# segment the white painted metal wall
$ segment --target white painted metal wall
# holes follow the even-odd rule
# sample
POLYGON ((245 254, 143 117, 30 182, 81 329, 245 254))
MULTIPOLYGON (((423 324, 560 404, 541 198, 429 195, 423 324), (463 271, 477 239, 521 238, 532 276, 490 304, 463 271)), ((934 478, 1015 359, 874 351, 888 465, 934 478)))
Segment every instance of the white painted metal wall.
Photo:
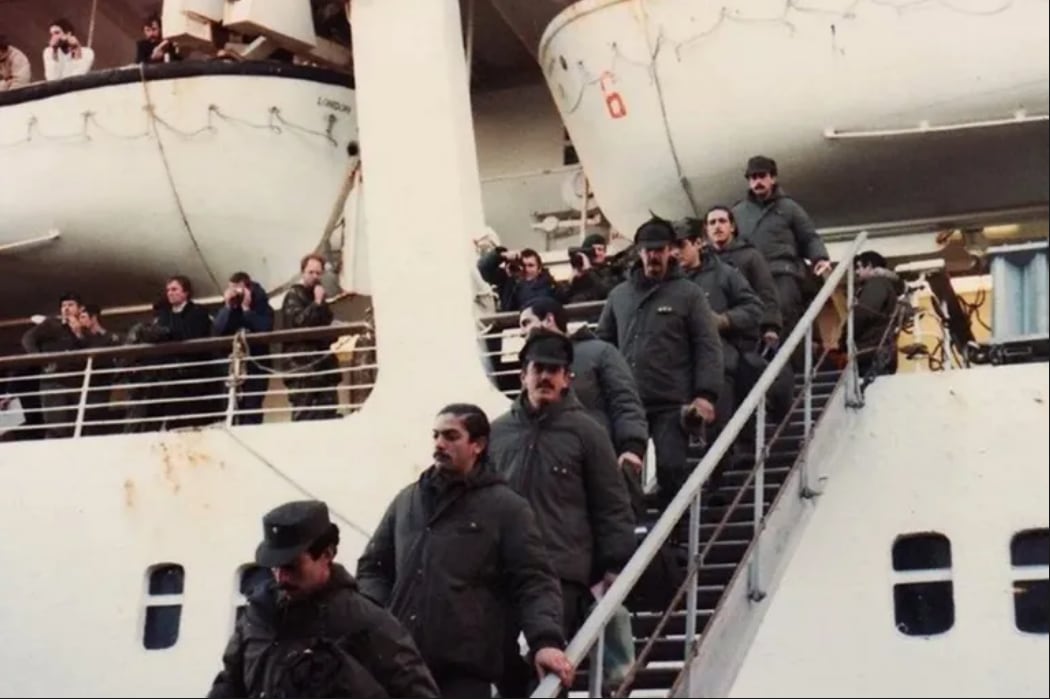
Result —
POLYGON ((1015 574, 1010 565, 1010 543, 1015 532, 1048 525, 1048 365, 1040 364, 929 374, 903 375, 877 381, 867 391, 867 404, 843 430, 838 453, 814 466, 827 475, 825 489, 778 586, 767 599, 768 610, 729 696, 1046 696, 1050 692, 1048 636, 1018 632, 1014 622, 1013 580, 1033 576, 1015 574), (902 579, 891 567, 891 549, 897 535, 927 531, 942 532, 951 542, 955 624, 947 633, 927 637, 907 636, 897 631, 894 620, 893 585, 902 579))
POLYGON ((238 566, 250 561, 261 534, 260 515, 282 501, 317 495, 330 503, 344 534, 339 558, 352 569, 367 537, 395 493, 431 462, 430 430, 435 412, 449 401, 474 401, 495 417, 509 405, 484 376, 477 342, 469 271, 475 261, 463 232, 481 228, 481 199, 456 1, 361 0, 352 7, 361 148, 371 159, 363 195, 369 222, 368 246, 380 368, 373 392, 361 411, 343 420, 192 432, 0 445, 0 596, 0 626, 6 639, 0 651, 0 696, 202 696, 220 665, 221 651, 232 628, 238 566), (180 637, 170 650, 145 651, 142 641, 147 568, 161 562, 179 563, 186 570, 180 637), (390 85, 419 84, 416 94, 390 89, 390 85))

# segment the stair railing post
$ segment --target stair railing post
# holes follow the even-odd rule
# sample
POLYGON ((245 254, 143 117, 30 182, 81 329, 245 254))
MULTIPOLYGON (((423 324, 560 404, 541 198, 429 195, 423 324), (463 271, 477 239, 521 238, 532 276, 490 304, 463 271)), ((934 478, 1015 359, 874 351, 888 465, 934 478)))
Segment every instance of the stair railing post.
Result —
POLYGON ((588 696, 592 698, 599 698, 603 696, 602 686, 603 684, 603 669, 605 629, 604 627, 598 635, 596 641, 591 651, 589 669, 589 683, 588 696))
MULTIPOLYGON (((689 570, 696 572, 691 577, 687 591, 687 614, 685 624, 684 661, 687 667, 695 643, 697 630, 699 568, 699 553, 701 514, 701 489, 697 493, 690 505, 688 540, 688 552, 689 570)), ((684 678, 684 686, 685 696, 691 696, 689 673, 687 668, 684 678)))
POLYGON ((849 266, 847 270, 847 351, 846 403, 847 407, 857 408, 863 406, 863 401, 860 395, 855 339, 855 254, 851 254, 846 262, 849 266))
POLYGON ((813 350, 812 339, 813 325, 809 324, 806 329, 804 356, 804 421, 803 434, 800 441, 800 493, 803 498, 811 497, 813 493, 809 481, 808 454, 808 446, 811 436, 813 419, 812 410, 812 398, 814 374, 813 365, 813 350))
POLYGON ((761 537, 764 501, 765 438, 766 420, 766 405, 764 397, 757 404, 755 421, 756 425, 755 447, 756 469, 754 488, 753 519, 753 548, 748 570, 749 597, 753 601, 760 601, 765 595, 761 588, 760 570, 761 548, 761 537))
POLYGON ((93 356, 89 356, 86 361, 76 415, 74 427, 73 437, 78 438, 82 436, 87 403, 88 403, 88 394, 90 389, 91 375, 93 367, 93 356))

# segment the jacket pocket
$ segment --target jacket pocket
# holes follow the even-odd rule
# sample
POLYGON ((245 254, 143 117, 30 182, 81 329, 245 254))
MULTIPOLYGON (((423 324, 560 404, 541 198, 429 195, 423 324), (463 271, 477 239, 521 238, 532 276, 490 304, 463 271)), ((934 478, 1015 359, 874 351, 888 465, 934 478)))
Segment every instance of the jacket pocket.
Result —
POLYGON ((491 566, 494 549, 494 534, 487 526, 477 519, 471 519, 466 521, 458 522, 435 533, 436 544, 432 566, 445 570, 451 584, 461 583, 468 584, 485 578, 491 566))

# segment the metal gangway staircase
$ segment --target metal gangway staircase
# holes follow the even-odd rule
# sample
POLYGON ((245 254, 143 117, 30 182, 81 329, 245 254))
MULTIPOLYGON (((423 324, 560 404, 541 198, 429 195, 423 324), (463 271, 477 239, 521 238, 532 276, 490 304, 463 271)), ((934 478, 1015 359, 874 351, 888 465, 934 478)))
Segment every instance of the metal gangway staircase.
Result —
MULTIPOLYGON (((760 604, 766 593, 759 549, 773 543, 766 526, 771 509, 792 499, 812 500, 819 494, 807 471, 807 453, 826 410, 838 399, 853 408, 863 405, 853 343, 854 258, 868 236, 862 232, 828 278, 799 322, 727 425, 699 460, 686 483, 662 513, 652 506, 639 524, 644 537, 635 554, 570 643, 566 653, 579 669, 570 696, 698 696, 698 688, 690 686, 689 664, 696 658, 705 636, 731 596, 745 595, 751 604, 760 604), (813 357, 814 322, 845 276, 850 303, 846 318, 848 363, 845 369, 827 368, 823 357, 813 357), (631 604, 630 595, 647 569, 669 547, 681 557, 686 577, 668 608, 656 609, 631 604), (602 664, 606 627, 622 604, 630 611, 636 660, 623 679, 612 684, 603 677, 602 664), (775 424, 766 417, 766 395, 799 346, 804 355, 804 371, 796 373, 793 402, 784 419, 775 424), (705 488, 709 476, 751 419, 755 418, 755 460, 738 460, 724 471, 716 501, 705 488)), ((557 678, 548 675, 532 696, 553 698, 560 691, 557 678)))

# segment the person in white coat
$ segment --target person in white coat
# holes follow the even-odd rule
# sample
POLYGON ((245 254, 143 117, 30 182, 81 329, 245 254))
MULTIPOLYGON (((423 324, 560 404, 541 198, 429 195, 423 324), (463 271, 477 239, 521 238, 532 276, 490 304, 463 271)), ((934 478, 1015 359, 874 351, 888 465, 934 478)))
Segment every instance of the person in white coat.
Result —
POLYGON ((75 33, 73 25, 66 19, 61 18, 54 21, 49 28, 50 37, 48 46, 43 50, 43 59, 45 79, 49 81, 85 74, 90 71, 94 58, 94 52, 90 47, 82 46, 75 33))
POLYGON ((31 80, 31 69, 29 61, 24 53, 17 48, 9 44, 6 36, 0 33, 0 92, 18 88, 27 85, 31 80))

